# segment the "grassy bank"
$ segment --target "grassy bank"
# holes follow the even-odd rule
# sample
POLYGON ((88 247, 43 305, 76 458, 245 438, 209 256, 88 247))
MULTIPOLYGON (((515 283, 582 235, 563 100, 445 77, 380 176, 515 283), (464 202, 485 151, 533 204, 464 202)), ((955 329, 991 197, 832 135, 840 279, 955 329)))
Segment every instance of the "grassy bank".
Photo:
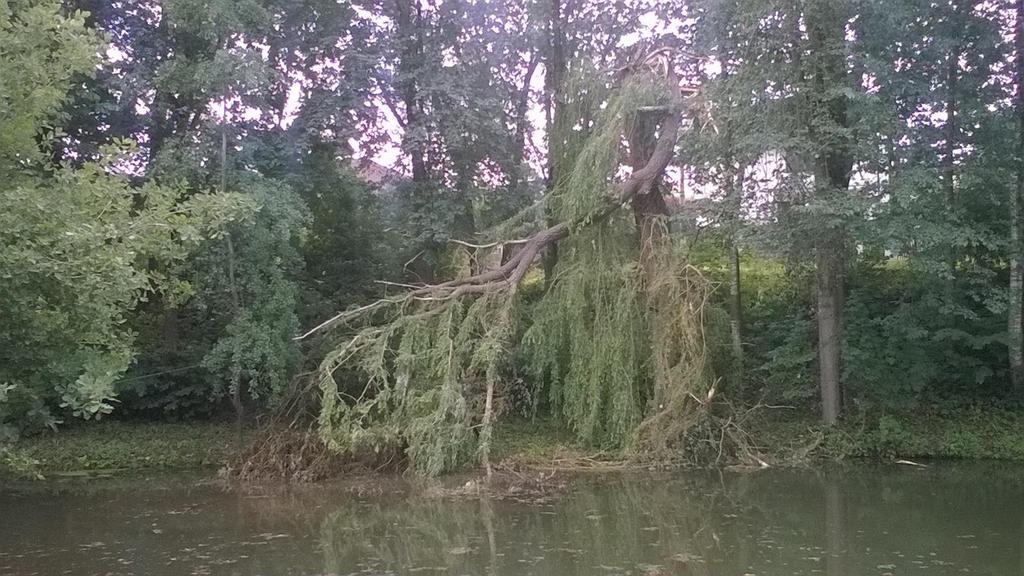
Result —
POLYGON ((7 448, 7 458, 0 454, 0 474, 19 477, 86 475, 108 472, 125 473, 158 470, 188 470, 219 467, 228 455, 238 448, 234 425, 217 423, 129 423, 108 421, 86 424, 23 440, 7 448))
POLYGON ((834 429, 825 429, 818 424, 812 415, 794 416, 789 414, 755 420, 749 433, 767 450, 798 450, 800 446, 816 446, 808 454, 809 459, 839 460, 851 458, 866 458, 886 460, 899 459, 984 459, 1024 461, 1024 413, 973 408, 947 414, 937 411, 924 411, 913 414, 864 415, 850 418, 834 429))
MULTIPOLYGON (((819 424, 814 414, 791 411, 767 410, 749 420, 746 430, 759 452, 775 463, 805 464, 852 459, 890 460, 901 459, 964 459, 1024 461, 1024 413, 973 408, 952 410, 947 414, 934 410, 911 414, 862 415, 849 418, 835 428, 827 429, 819 424)), ((615 458, 616 454, 595 454, 576 443, 571 434, 546 421, 502 423, 495 431, 493 461, 505 460, 524 465, 545 464, 562 460, 615 458)))
MULTIPOLYGON (((769 411, 749 421, 747 430, 761 452, 779 462, 798 460, 803 463, 860 458, 888 460, 901 459, 985 459, 1024 461, 1024 414, 974 409, 947 415, 937 412, 902 415, 862 416, 849 419, 830 431, 817 424, 812 414, 797 414, 791 411, 769 411)), ((237 441, 232 424, 210 423, 141 423, 99 422, 24 440, 0 452, 0 477, 52 477, 165 470, 217 470, 237 449, 237 441)), ((601 454, 581 447, 569 433, 548 420, 501 422, 495 430, 491 461, 517 466, 543 466, 616 459, 617 454, 601 454)))
POLYGON ((524 465, 536 465, 548 463, 566 455, 581 453, 582 449, 570 433, 549 420, 537 419, 535 420, 518 420, 499 422, 494 430, 491 459, 495 462, 506 461, 524 465))

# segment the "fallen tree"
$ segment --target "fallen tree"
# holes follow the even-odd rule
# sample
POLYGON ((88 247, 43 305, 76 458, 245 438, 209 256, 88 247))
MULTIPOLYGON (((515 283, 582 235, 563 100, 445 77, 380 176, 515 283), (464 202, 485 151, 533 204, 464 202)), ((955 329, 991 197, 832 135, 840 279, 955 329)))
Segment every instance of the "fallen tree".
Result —
POLYGON ((319 334, 334 341, 318 372, 322 399, 318 425, 322 440, 334 451, 345 452, 402 448, 414 468, 422 474, 438 474, 476 457, 489 470, 496 389, 508 372, 511 350, 516 347, 532 380, 535 398, 546 391, 550 407, 584 442, 651 455, 665 454, 698 420, 714 390, 704 368, 703 310, 708 291, 701 277, 676 254, 667 231, 667 211, 662 180, 674 156, 689 93, 681 89, 667 51, 659 51, 620 71, 620 79, 608 94, 592 88, 580 92, 598 119, 575 127, 577 147, 567 152, 574 168, 561 178, 548 201, 557 222, 523 238, 497 240, 519 248, 500 266, 433 285, 405 286, 403 292, 339 314, 304 333, 299 340, 319 334), (541 254, 558 242, 561 255, 548 291, 529 309, 528 322, 521 322, 523 303, 517 291, 541 254), (339 387, 336 375, 351 370, 359 374, 360 387, 339 387), (483 382, 483 407, 472 407, 471 387, 483 382), (623 151, 632 170, 620 177, 623 151), (626 217, 624 208, 632 208, 632 220, 626 217))

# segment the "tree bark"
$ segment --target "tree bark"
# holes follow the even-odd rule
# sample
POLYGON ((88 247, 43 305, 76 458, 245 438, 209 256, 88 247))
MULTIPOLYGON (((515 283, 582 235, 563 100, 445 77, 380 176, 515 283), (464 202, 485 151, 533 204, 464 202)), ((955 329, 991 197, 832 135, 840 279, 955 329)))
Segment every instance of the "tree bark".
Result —
POLYGON ((841 414, 841 355, 842 271, 842 254, 838 247, 839 239, 834 236, 820 240, 816 250, 816 274, 819 376, 822 417, 823 423, 829 426, 836 424, 841 414))
POLYGON ((1010 195, 1010 268, 1008 326, 1008 346, 1011 380, 1013 386, 1018 396, 1024 394, 1024 330, 1022 326, 1024 307, 1024 244, 1022 244, 1021 229, 1024 218, 1022 211, 1024 207, 1024 0, 1016 0, 1015 41, 1015 66, 1017 134, 1016 153, 1016 184, 1010 195))
POLYGON ((744 168, 742 164, 735 166, 731 158, 729 159, 726 177, 732 210, 728 242, 729 264, 729 295, 728 306, 730 321, 730 340, 733 365, 731 371, 733 393, 738 397, 742 397, 743 391, 744 366, 743 331, 743 320, 741 288, 740 252, 738 242, 738 231, 742 207, 744 168))
MULTIPOLYGON (((958 99, 959 61, 962 49, 959 42, 952 46, 947 57, 946 68, 945 104, 946 120, 943 128, 944 138, 943 155, 941 167, 943 186, 949 211, 953 210, 956 197, 955 190, 955 150, 959 138, 957 122, 958 108, 958 99)), ((952 0, 950 4, 952 9, 951 19, 954 26, 959 25, 962 21, 963 6, 961 0, 952 0)))
POLYGON ((734 233, 729 242, 729 257, 730 261, 729 290, 730 338, 733 364, 732 368, 733 384, 733 392, 738 396, 742 396, 743 392, 744 364, 743 335, 743 322, 741 288, 740 254, 734 233))
MULTIPOLYGON (((658 250, 667 240, 665 221, 668 214, 668 208, 661 189, 660 177, 635 195, 632 200, 632 207, 638 234, 639 248, 639 262, 649 282, 653 280, 658 264, 654 259, 658 250)), ((650 160, 656 144, 655 134, 661 114, 641 112, 637 116, 629 130, 628 136, 630 164, 634 171, 642 170, 650 160)))
POLYGON ((528 117, 530 100, 531 86, 533 79, 541 60, 536 54, 531 54, 528 61, 522 84, 515 98, 515 104, 513 122, 515 132, 513 140, 514 146, 512 152, 511 172, 512 182, 511 189, 515 192, 519 192, 525 181, 529 170, 525 163, 525 157, 527 134, 532 127, 528 117))
MULTIPOLYGON (((671 248, 667 222, 668 210, 662 187, 663 169, 641 188, 632 198, 631 204, 636 228, 639 251, 638 260, 643 274, 647 305, 651 312, 648 318, 649 339, 653 342, 668 337, 658 319, 671 316, 674 311, 671 307, 679 304, 673 301, 666 301, 662 276, 673 271, 666 269, 666 256, 671 253, 671 248)), ((629 162, 635 174, 649 165, 657 147, 657 132, 666 115, 659 111, 638 111, 627 129, 629 162)), ((654 379, 650 399, 650 413, 655 414, 663 410, 668 402, 669 379, 666 372, 657 368, 665 359, 652 359, 654 379)))
MULTIPOLYGON (((240 302, 236 280, 235 267, 235 253, 232 239, 230 231, 226 235, 226 244, 228 259, 228 264, 229 286, 233 313, 237 319, 240 312, 240 302)), ((244 405, 242 398, 242 389, 245 382, 240 378, 234 382, 231 391, 231 401, 236 417, 236 429, 240 447, 243 441, 244 405)))
POLYGON ((486 388, 485 407, 482 422, 482 427, 486 436, 482 442, 482 463, 486 472, 487 481, 491 481, 493 473, 490 457, 492 429, 494 389, 495 378, 487 377, 486 388))

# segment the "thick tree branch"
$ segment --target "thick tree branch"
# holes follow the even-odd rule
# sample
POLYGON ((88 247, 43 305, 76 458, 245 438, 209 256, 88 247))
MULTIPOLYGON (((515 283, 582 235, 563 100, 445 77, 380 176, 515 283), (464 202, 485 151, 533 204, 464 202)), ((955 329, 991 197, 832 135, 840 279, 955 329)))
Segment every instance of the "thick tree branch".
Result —
POLYGON ((425 301, 452 300, 466 295, 479 294, 503 290, 515 290, 543 249, 568 237, 573 229, 582 224, 588 225, 602 221, 631 201, 633 197, 648 190, 661 176, 673 157, 682 115, 682 110, 674 109, 668 112, 660 127, 660 134, 653 153, 645 166, 634 172, 617 186, 613 194, 607 196, 601 206, 584 217, 572 222, 559 222, 524 239, 512 241, 524 245, 515 255, 498 268, 471 276, 438 284, 422 286, 395 297, 382 299, 362 307, 342 312, 295 338, 300 340, 357 318, 366 316, 387 305, 397 305, 414 300, 425 301))

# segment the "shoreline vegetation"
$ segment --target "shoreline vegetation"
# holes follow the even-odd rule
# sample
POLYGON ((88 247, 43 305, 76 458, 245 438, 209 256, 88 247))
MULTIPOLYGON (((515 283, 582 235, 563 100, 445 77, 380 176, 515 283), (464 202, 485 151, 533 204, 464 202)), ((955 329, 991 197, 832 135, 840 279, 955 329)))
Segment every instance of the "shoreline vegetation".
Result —
MULTIPOLYGON (((767 467, 819 466, 841 461, 858 460, 907 463, 934 460, 991 460, 1024 462, 1024 418, 1015 413, 978 409, 947 416, 937 412, 911 415, 852 418, 831 429, 822 428, 811 413, 781 418, 768 414, 750 420, 748 432, 759 438, 765 447, 760 453, 767 467)), ((238 480, 239 444, 234 422, 177 423, 104 421, 41 435, 6 446, 0 462, 0 481, 109 477, 126 477, 155 472, 195 472, 238 480)), ((600 471, 660 469, 717 468, 749 473, 759 469, 730 458, 704 466, 689 466, 680 461, 649 462, 616 452, 591 451, 579 445, 568 431, 562 430, 549 420, 517 420, 496 425, 492 456, 497 473, 600 471)), ((253 480, 266 482, 285 481, 314 482, 336 480, 351 476, 405 476, 401 461, 382 466, 380 458, 338 458, 315 474, 294 473, 278 477, 265 473, 253 480)), ((242 454, 248 453, 267 433, 267 429, 246 429, 242 454)), ((459 470, 448 476, 484 474, 482 467, 459 470)))
POLYGON ((1024 459, 1024 11, 954 2, 633 2, 489 0, 387 3, 147 0, 128 13, 112 1, 0 0, 0 79, 0 105, 0 470, 30 478, 198 468, 231 480, 309 482, 362 472, 432 477, 476 469, 490 480, 501 471, 694 467, 752 470, 861 458, 895 462, 940 458, 1024 459))

